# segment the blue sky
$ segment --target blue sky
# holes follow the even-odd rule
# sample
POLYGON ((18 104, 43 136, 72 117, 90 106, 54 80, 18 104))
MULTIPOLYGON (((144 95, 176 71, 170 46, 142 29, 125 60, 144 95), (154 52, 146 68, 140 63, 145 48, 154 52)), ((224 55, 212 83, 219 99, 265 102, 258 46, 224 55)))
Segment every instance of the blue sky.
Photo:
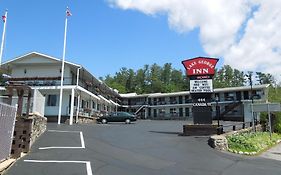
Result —
MULTIPOLYGON (((4 15, 5 8, 9 9, 6 40, 3 57, 4 61, 14 58, 32 51, 36 51, 59 58, 62 58, 65 11, 68 5, 73 15, 69 20, 68 27, 68 35, 66 56, 67 60, 84 66, 97 77, 113 74, 122 67, 137 69, 146 64, 156 63, 162 65, 167 62, 172 63, 175 68, 184 70, 181 61, 185 59, 200 56, 207 56, 219 58, 218 68, 225 64, 242 71, 259 71, 273 74, 277 80, 281 81, 281 44, 280 40, 281 36, 280 26, 281 20, 281 0, 266 1, 262 0, 212 0, 208 1, 204 0, 81 0, 77 1, 65 0, 1 0, 0 11, 4 15)), ((2 34, 3 24, 0 30, 2 34)))
MULTIPOLYGON (((3 56, 3 61, 8 60, 32 51, 35 51, 60 58, 62 57, 64 25, 66 5, 70 8, 72 15, 69 19, 68 26, 66 60, 83 65, 85 67, 97 77, 113 74, 122 67, 137 69, 142 67, 145 64, 151 64, 156 63, 162 65, 167 62, 171 62, 175 68, 185 70, 180 62, 184 59, 197 56, 207 56, 201 46, 198 36, 198 30, 194 30, 188 33, 179 33, 171 29, 167 22, 167 18, 165 14, 160 15, 148 16, 133 10, 125 11, 110 6, 106 1, 100 0, 84 0, 80 1, 50 0, 46 1, 40 0, 17 1, 3 0, 0 5, 0 11, 4 14, 5 9, 8 8, 8 17, 6 39, 3 56)), ((3 25, 1 25, 0 31, 2 34, 3 25)))

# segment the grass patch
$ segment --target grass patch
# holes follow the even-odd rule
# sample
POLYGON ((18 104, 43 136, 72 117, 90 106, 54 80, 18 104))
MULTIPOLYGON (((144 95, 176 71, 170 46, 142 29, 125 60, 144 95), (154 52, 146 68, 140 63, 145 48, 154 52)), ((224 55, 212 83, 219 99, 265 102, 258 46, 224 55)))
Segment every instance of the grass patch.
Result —
POLYGON ((270 139, 270 136, 268 132, 252 132, 248 133, 245 133, 235 134, 227 137, 228 144, 229 150, 230 152, 246 154, 257 154, 269 148, 278 143, 279 140, 281 140, 281 134, 273 133, 272 135, 272 139, 270 139))

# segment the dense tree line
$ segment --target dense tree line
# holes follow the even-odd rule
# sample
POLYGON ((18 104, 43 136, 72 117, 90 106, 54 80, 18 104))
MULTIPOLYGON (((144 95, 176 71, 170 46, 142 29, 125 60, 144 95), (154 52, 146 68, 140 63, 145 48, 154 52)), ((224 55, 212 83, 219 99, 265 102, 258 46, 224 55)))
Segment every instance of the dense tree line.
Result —
MULTIPOLYGON (((120 93, 128 93, 135 92, 139 94, 151 93, 164 92, 170 92, 185 91, 189 89, 189 81, 185 74, 182 70, 178 70, 172 67, 172 63, 167 63, 162 66, 158 65, 155 63, 151 65, 145 65, 141 68, 135 71, 132 69, 124 68, 126 67, 121 68, 119 72, 116 72, 114 76, 108 75, 101 79, 108 85, 113 88, 119 90, 120 93)), ((216 70, 213 83, 215 88, 232 87, 240 86, 249 85, 249 76, 251 77, 253 84, 274 84, 275 81, 273 76, 271 74, 267 74, 260 72, 256 72, 254 76, 252 72, 243 72, 233 68, 228 65, 224 65, 224 66, 216 70), (248 78, 245 76, 248 75, 248 78)))
POLYGON ((177 91, 186 90, 189 84, 185 75, 181 70, 177 70, 173 68, 171 63, 167 63, 162 67, 156 64, 148 65, 144 65, 144 67, 135 71, 132 69, 128 69, 124 67, 118 72, 113 76, 107 75, 104 79, 105 83, 111 87, 119 90, 120 93, 125 93, 136 92, 139 94, 147 93, 166 92, 173 92, 177 91))

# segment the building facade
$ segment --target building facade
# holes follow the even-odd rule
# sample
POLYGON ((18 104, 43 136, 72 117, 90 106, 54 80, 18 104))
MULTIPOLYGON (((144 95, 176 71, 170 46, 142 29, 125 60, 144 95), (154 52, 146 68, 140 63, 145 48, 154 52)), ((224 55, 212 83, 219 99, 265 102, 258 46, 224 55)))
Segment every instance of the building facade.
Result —
MULTIPOLYGON (((141 118, 148 119, 192 119, 192 106, 197 105, 192 102, 189 91, 169 93, 138 94, 134 93, 126 94, 119 94, 118 91, 109 87, 104 83, 97 79, 88 71, 80 65, 69 62, 65 62, 65 67, 63 87, 62 115, 64 119, 69 118, 76 118, 79 116, 91 117, 100 115, 104 113, 120 110, 135 113, 141 118)), ((1 69, 4 69, 6 73, 10 75, 9 83, 20 83, 30 86, 33 91, 33 102, 31 111, 38 110, 51 121, 56 121, 59 109, 60 80, 61 76, 61 60, 47 55, 35 52, 24 55, 2 64, 1 69)), ((220 119, 242 121, 252 121, 251 103, 256 103, 267 102, 268 96, 268 89, 269 85, 255 85, 251 87, 249 86, 214 89, 212 96, 213 101, 208 105, 212 106, 214 119, 216 116, 216 106, 220 106, 220 119)), ((7 93, 4 85, 0 87, 0 101, 6 101, 7 93)))
MULTIPOLYGON (((117 110, 119 96, 118 91, 111 88, 96 78, 83 67, 80 65, 69 62, 65 62, 65 66, 63 88, 62 115, 64 119, 78 115, 81 116, 96 116, 100 114, 117 110)), ((3 64, 2 63, 1 69, 3 69, 12 77, 8 79, 10 83, 21 83, 25 85, 29 85, 33 91, 33 97, 35 91, 39 91, 45 99, 45 104, 44 115, 49 118, 49 121, 57 119, 59 108, 60 85, 61 73, 61 67, 62 61, 56 58, 36 52, 32 52, 14 59, 3 64)), ((7 96, 4 85, 1 87, 1 100, 5 102, 5 96, 7 96)))

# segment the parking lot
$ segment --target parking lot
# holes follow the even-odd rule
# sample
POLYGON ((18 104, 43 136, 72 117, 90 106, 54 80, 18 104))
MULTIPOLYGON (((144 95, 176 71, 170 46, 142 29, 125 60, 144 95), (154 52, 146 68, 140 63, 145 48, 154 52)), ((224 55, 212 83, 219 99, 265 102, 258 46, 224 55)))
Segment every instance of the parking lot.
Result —
POLYGON ((14 165, 6 174, 9 175, 28 175, 33 174, 40 175, 47 174, 68 175, 72 174, 83 175, 143 175, 200 174, 216 175, 221 174, 233 175, 240 174, 281 174, 281 162, 258 157, 248 157, 230 154, 217 151, 211 148, 207 144, 207 137, 189 137, 177 136, 182 130, 182 125, 186 123, 185 121, 154 121, 146 120, 144 121, 138 121, 133 124, 116 123, 88 125, 57 125, 53 123, 48 124, 48 129, 38 140, 34 145, 31 152, 19 160, 14 165))

